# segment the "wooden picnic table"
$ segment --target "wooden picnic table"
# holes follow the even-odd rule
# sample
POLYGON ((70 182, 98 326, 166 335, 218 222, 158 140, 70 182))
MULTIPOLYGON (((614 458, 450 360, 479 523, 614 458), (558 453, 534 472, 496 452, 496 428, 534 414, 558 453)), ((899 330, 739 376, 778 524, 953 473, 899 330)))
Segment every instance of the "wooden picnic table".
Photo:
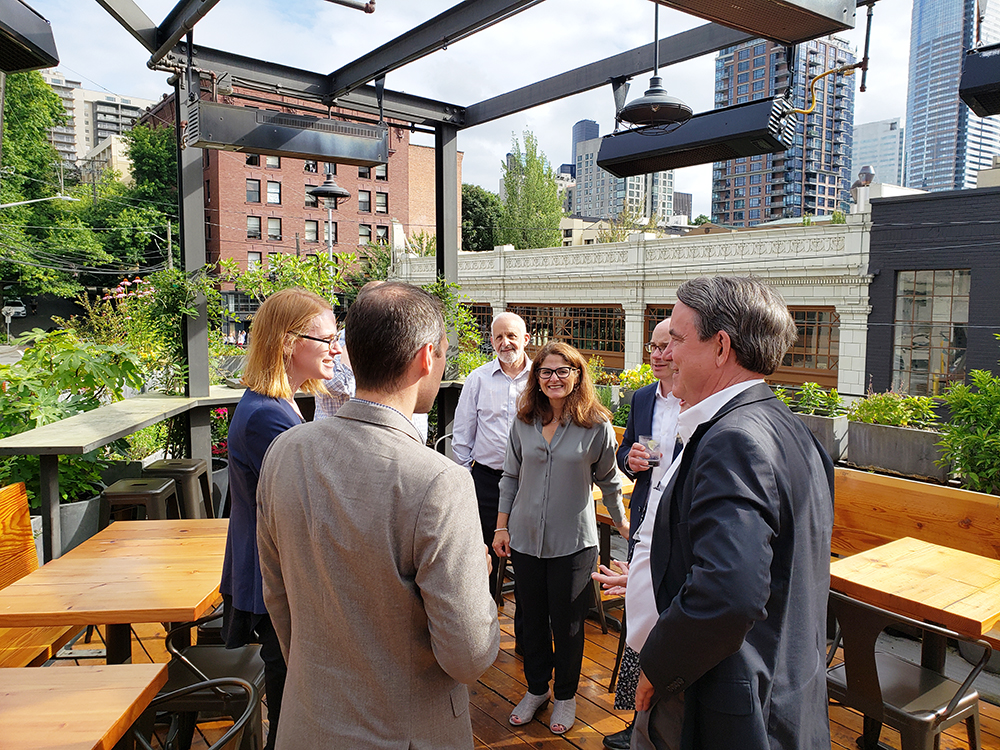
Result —
POLYGON ((167 681, 167 664, 125 665, 80 666, 61 668, 20 668, 3 670, 0 688, 0 745, 6 750, 38 750, 42 748, 59 748, 63 750, 92 750, 113 748, 167 681))
POLYGON ((0 590, 0 626, 14 627, 55 625, 106 624, 107 663, 123 663, 131 660, 131 622, 187 622, 207 614, 218 598, 228 525, 228 519, 118 521, 66 554, 0 590))
MULTIPOLYGON (((592 496, 595 503, 599 534, 599 561, 601 565, 610 566, 611 556, 610 546, 611 538, 611 529, 615 527, 614 522, 602 501, 602 490, 595 486, 592 490, 592 496)), ((635 481, 619 470, 618 475, 622 483, 623 501, 626 511, 629 511, 631 494, 634 488, 635 481)))
POLYGON ((63 455, 80 455, 88 453, 150 425, 198 409, 206 410, 237 403, 246 389, 212 385, 209 396, 199 397, 171 396, 160 394, 147 394, 117 402, 15 435, 0 439, 0 455, 38 455, 40 459, 40 498, 42 506, 44 559, 48 561, 59 556, 61 549, 59 514, 58 456, 63 455))
MULTIPOLYGON (((1000 620, 1000 561, 907 537, 871 549, 831 563, 831 588, 854 598, 912 618, 940 625, 972 638, 979 638, 1000 620)), ((943 669, 946 645, 942 637, 925 633, 922 645, 922 665, 939 672, 943 669)))

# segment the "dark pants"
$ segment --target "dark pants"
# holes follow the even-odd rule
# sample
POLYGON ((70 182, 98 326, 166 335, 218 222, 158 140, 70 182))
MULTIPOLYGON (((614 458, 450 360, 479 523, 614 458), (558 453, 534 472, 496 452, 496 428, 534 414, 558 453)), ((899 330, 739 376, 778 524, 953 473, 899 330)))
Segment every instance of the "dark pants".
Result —
MULTIPOLYGON (((499 483, 502 476, 502 470, 495 470, 477 463, 472 466, 471 473, 475 487, 484 542, 488 547, 492 567, 490 577, 490 592, 495 600, 497 596, 497 587, 503 585, 503 581, 498 581, 500 567, 498 558, 493 551, 492 546, 495 534, 499 501, 499 483)), ((515 640, 520 646, 522 634, 523 619, 519 602, 515 609, 514 620, 515 640)), ((518 583, 515 575, 514 600, 518 601, 518 583)))
POLYGON ((568 700, 574 696, 578 686, 585 642, 584 623, 594 598, 591 574, 595 568, 598 554, 597 547, 589 547, 571 555, 554 558, 538 558, 512 550, 512 558, 517 574, 518 611, 523 611, 523 635, 521 641, 524 654, 524 672, 529 692, 539 695, 546 693, 554 669, 554 696, 556 700, 568 700))

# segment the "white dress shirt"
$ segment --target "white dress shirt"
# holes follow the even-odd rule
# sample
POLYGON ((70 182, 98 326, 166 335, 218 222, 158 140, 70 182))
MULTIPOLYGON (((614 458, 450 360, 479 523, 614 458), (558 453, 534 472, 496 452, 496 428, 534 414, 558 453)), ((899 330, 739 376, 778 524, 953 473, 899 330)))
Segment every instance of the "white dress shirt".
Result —
POLYGON ((456 410, 453 425, 452 450, 455 461, 469 469, 474 461, 495 470, 503 469, 510 430, 517 413, 517 400, 527 384, 530 373, 530 360, 526 356, 523 370, 512 378, 504 372, 497 358, 472 371, 466 378, 456 410))
MULTIPOLYGON (((649 634, 659 618, 650 565, 650 550, 656 514, 665 489, 679 468, 683 452, 677 455, 658 484, 651 488, 644 519, 637 529, 632 532, 636 539, 626 592, 626 604, 625 609, 627 618, 626 639, 628 646, 637 652, 641 650, 649 634)), ((737 383, 711 395, 679 415, 677 425, 677 433, 685 447, 696 429, 704 422, 711 420, 723 406, 740 393, 756 384, 763 383, 763 379, 756 379, 737 383)))
POLYGON ((665 396, 661 393, 661 386, 658 385, 655 392, 652 426, 652 435, 659 443, 662 456, 659 465, 652 468, 650 478, 650 490, 660 485, 666 473, 670 466, 677 434, 678 419, 680 412, 680 400, 671 393, 665 396))

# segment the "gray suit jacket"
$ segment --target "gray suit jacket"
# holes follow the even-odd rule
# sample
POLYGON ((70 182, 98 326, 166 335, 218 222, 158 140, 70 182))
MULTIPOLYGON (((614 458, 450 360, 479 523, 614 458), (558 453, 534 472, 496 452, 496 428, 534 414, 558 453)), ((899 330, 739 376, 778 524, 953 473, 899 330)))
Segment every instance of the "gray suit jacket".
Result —
POLYGON ((466 685, 475 682, 494 660, 500 643, 496 607, 491 599, 473 482, 467 470, 421 444, 413 424, 396 411, 352 399, 333 418, 292 428, 275 440, 265 457, 258 493, 258 539, 265 600, 288 666, 277 747, 287 750, 334 747, 371 748, 472 748, 473 742, 466 685))
POLYGON ((831 460, 801 421, 778 401, 766 385, 755 385, 732 398, 711 420, 699 426, 685 448, 680 467, 663 494, 654 521, 650 565, 660 615, 640 654, 641 667, 660 696, 684 691, 684 734, 681 749, 810 750, 830 747, 825 661, 830 542, 833 519, 833 470, 831 460))

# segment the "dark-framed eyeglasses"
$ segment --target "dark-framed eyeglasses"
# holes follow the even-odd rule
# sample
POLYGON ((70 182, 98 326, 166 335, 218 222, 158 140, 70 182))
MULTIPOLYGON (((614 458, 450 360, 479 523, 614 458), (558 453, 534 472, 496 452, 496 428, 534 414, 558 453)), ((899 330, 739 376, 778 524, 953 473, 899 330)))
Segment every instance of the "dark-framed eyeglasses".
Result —
POLYGON ((647 343, 644 347, 646 351, 651 354, 660 354, 664 353, 667 349, 667 345, 659 345, 652 343, 647 343))
POLYGON ((300 338, 315 341, 326 345, 328 348, 332 348, 338 344, 339 337, 336 335, 329 338, 321 338, 305 334, 296 334, 300 338))
POLYGON ((554 375, 560 380, 565 380, 574 372, 579 372, 579 368, 571 367, 562 367, 554 369, 544 368, 540 368, 537 370, 537 374, 540 380, 549 380, 554 375))

